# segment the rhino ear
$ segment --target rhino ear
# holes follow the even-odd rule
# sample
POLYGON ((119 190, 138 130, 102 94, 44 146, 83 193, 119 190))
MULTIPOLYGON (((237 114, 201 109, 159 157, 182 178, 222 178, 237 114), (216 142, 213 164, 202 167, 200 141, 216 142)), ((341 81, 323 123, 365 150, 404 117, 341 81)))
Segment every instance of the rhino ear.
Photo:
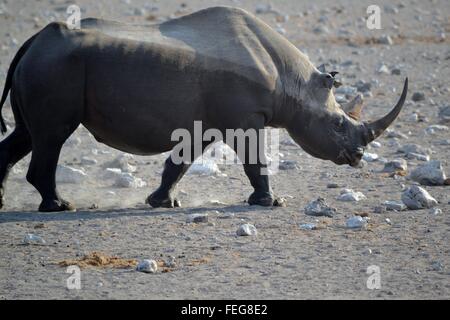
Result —
POLYGON ((349 102, 345 104, 342 104, 341 107, 348 116, 356 120, 360 120, 363 106, 363 94, 359 94, 349 102))
POLYGON ((322 64, 317 68, 321 73, 326 73, 325 66, 326 65, 322 64))

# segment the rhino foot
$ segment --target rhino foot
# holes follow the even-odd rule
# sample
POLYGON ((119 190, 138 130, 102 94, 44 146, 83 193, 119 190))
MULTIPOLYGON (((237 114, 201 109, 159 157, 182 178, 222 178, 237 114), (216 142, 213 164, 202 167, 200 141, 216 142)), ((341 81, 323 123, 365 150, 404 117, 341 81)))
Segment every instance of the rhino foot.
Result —
POLYGON ((181 203, 177 199, 173 199, 170 197, 159 197, 153 193, 146 199, 146 203, 150 205, 154 208, 158 208, 161 207, 166 208, 170 208, 181 207, 181 203))
POLYGON ((256 192, 255 190, 255 192, 251 194, 248 200, 248 204, 251 205, 269 206, 273 206, 275 200, 272 194, 267 192, 256 192))
POLYGON ((50 212, 69 211, 76 211, 76 209, 74 205, 67 201, 63 200, 56 200, 52 199, 54 200, 43 200, 40 205, 38 210, 41 212, 50 212))

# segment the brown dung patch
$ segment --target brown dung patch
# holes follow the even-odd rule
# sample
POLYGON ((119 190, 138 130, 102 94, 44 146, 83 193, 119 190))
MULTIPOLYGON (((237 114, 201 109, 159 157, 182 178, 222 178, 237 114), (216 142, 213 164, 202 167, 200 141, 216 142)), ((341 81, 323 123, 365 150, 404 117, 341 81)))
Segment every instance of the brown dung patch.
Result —
POLYGON ((136 259, 125 259, 115 256, 110 256, 106 254, 99 252, 94 251, 90 253, 79 259, 65 260, 59 262, 58 265, 64 267, 75 265, 81 268, 93 267, 106 268, 110 267, 113 268, 135 268, 138 262, 136 259))

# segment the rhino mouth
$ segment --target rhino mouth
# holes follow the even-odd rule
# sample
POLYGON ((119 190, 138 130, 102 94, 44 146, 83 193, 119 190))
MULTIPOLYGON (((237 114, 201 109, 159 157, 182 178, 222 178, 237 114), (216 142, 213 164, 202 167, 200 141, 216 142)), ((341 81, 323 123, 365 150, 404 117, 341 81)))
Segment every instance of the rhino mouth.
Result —
POLYGON ((359 148, 351 155, 347 150, 341 150, 339 158, 343 160, 345 164, 349 164, 352 167, 357 167, 359 164, 362 158, 363 154, 363 150, 359 148))

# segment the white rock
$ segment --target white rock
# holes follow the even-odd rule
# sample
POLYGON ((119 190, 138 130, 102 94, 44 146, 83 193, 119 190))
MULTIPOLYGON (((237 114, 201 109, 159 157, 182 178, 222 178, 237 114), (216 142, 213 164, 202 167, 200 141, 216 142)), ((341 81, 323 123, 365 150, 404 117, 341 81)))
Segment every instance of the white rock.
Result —
POLYGON ((424 189, 416 185, 412 185, 412 186, 405 190, 402 194, 402 200, 408 208, 414 210, 426 208, 431 208, 437 205, 437 201, 424 189))
POLYGON ((136 177, 135 177, 130 173, 122 173, 122 174, 118 176, 116 180, 114 185, 117 187, 128 188, 139 188, 144 187, 148 184, 140 178, 136 177))
POLYGON ((390 70, 389 69, 386 65, 382 64, 377 70, 378 73, 386 74, 390 74, 390 70))
POLYGON ((429 210, 430 214, 437 215, 442 214, 442 210, 439 208, 433 208, 429 210))
POLYGON ((41 237, 34 234, 26 234, 22 242, 25 244, 29 245, 33 245, 36 244, 41 245, 46 244, 46 241, 41 237))
POLYGON ((315 230, 317 228, 316 224, 312 223, 306 223, 304 224, 300 224, 300 226, 299 226, 301 230, 315 230))
POLYGON ((186 217, 186 222, 189 223, 203 223, 208 222, 208 214, 189 214, 187 218, 186 217))
POLYGON ((239 236, 256 236, 257 234, 257 230, 255 226, 251 224, 243 224, 237 229, 236 234, 239 236))
POLYGON ((406 154, 406 158, 410 160, 417 160, 426 162, 430 160, 430 156, 428 155, 420 154, 412 152, 406 154))
POLYGON ((106 168, 104 177, 107 179, 116 179, 122 175, 122 170, 118 168, 106 168))
POLYGON ((428 155, 430 154, 430 150, 421 146, 417 144, 406 144, 398 148, 398 152, 406 154, 411 153, 421 154, 424 155, 428 155))
POLYGON ((378 141, 374 141, 369 144, 370 146, 370 147, 376 148, 380 148, 381 147, 381 143, 378 142, 378 141))
POLYGON ((414 170, 410 174, 409 178, 423 185, 443 185, 447 177, 441 165, 440 161, 434 160, 419 166, 414 170))
POLYGON ((140 272, 149 273, 156 273, 158 269, 158 266, 156 261, 154 260, 145 259, 145 260, 140 261, 137 266, 136 270, 140 272))
POLYGON ((358 228, 358 229, 362 229, 366 228, 368 223, 368 219, 367 217, 356 216, 349 218, 346 222, 346 226, 349 228, 355 229, 358 228))
POLYGON ((337 200, 344 201, 349 201, 347 202, 356 201, 360 201, 366 199, 366 196, 361 192, 356 192, 351 189, 345 189, 343 190, 342 190, 340 195, 338 196, 337 200))
POLYGON ((431 125, 426 128, 425 131, 428 134, 435 134, 437 132, 447 132, 449 131, 449 127, 444 125, 440 125, 434 124, 436 125, 431 125))
POLYGON ((134 160, 134 156, 130 154, 124 153, 123 153, 116 158, 112 161, 106 164, 107 167, 114 168, 119 168, 123 172, 134 173, 137 169, 137 167, 128 163, 133 160, 134 160))
POLYGON ((197 160, 192 164, 187 172, 188 175, 216 175, 220 173, 220 171, 216 163, 213 161, 209 159, 203 158, 205 157, 200 157, 200 160, 197 160))
POLYGON ((329 206, 327 204, 324 198, 319 197, 318 199, 311 202, 307 204, 307 205, 304 209, 306 215, 317 216, 322 216, 333 217, 336 212, 336 209, 329 206))
POLYGON ((373 162, 378 160, 379 156, 377 154, 373 153, 371 153, 365 152, 363 156, 363 159, 368 162, 373 162))
POLYGON ((403 202, 399 201, 388 201, 390 200, 386 201, 383 204, 386 208, 388 210, 402 211, 406 209, 407 208, 406 206, 403 202))
POLYGON ((98 163, 98 161, 96 159, 84 156, 84 157, 81 158, 81 164, 84 165, 94 165, 98 163))
POLYGON ((81 183, 86 180, 87 176, 87 175, 81 167, 81 169, 77 169, 70 167, 62 165, 58 165, 57 167, 56 174, 56 182, 59 183, 81 183))

